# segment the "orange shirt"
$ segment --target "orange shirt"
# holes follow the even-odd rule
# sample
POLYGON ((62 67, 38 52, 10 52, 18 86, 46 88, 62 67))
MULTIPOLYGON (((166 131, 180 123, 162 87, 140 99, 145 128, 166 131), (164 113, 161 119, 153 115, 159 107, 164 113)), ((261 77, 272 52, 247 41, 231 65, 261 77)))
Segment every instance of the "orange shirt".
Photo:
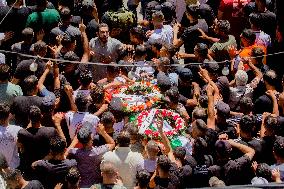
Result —
MULTIPOLYGON (((240 58, 251 57, 252 55, 252 49, 256 47, 259 47, 263 49, 265 55, 267 54, 267 50, 265 46, 255 44, 247 47, 244 47, 239 54, 240 58)), ((244 65, 245 70, 246 72, 249 68, 249 66, 248 65, 244 65)), ((263 62, 265 65, 266 63, 266 57, 264 57, 263 62)))

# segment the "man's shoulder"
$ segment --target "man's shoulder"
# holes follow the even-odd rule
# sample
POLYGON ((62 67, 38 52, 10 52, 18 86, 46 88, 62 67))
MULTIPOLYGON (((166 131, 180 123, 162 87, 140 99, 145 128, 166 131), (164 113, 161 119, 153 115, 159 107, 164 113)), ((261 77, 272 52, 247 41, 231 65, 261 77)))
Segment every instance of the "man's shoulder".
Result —
POLYGON ((118 44, 122 44, 120 40, 119 42, 119 40, 115 38, 109 37, 109 42, 115 45, 118 44))
POLYGON ((17 133, 23 129, 22 127, 15 125, 10 125, 6 128, 10 131, 15 132, 17 133))
POLYGON ((31 65, 30 64, 35 60, 31 59, 26 59, 28 60, 23 60, 17 65, 17 69, 19 67, 31 65))
POLYGON ((55 9, 44 9, 46 10, 42 13, 48 13, 50 17, 50 15, 56 16, 59 16, 59 12, 55 9))

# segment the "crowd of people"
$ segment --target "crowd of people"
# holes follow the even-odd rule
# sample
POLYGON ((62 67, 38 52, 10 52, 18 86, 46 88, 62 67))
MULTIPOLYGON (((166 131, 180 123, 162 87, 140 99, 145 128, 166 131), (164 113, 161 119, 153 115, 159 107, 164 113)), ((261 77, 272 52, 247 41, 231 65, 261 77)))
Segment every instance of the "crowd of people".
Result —
POLYGON ((284 178, 284 63, 284 14, 281 10, 284 6, 284 0, 127 0, 49 0, 0 0, 0 183, 0 189, 77 189, 81 188, 102 189, 174 189, 208 187, 221 187, 233 185, 265 185, 270 183, 281 184, 284 178), (179 114, 185 122, 185 128, 178 134, 190 141, 188 146, 173 146, 172 139, 165 132, 165 117, 157 116, 156 123, 159 136, 155 139, 148 137, 138 128, 134 112, 126 112, 120 99, 112 97, 112 92, 123 86, 128 86, 142 81, 150 82, 158 88, 161 98, 151 106, 155 108, 170 110, 179 114))

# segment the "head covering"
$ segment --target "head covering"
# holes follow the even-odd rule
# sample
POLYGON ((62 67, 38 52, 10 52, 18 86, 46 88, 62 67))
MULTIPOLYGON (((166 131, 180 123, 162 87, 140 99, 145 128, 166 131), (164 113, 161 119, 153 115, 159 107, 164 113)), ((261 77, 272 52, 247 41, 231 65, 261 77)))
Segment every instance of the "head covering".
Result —
POLYGON ((230 109, 229 105, 225 103, 222 101, 218 101, 216 105, 217 113, 218 114, 226 117, 230 115, 230 109))
POLYGON ((246 72, 242 70, 238 70, 236 74, 235 75, 236 85, 239 86, 245 86, 247 84, 248 80, 248 76, 246 72))
POLYGON ((223 100, 226 104, 229 100, 230 96, 230 94, 229 81, 227 77, 225 76, 220 76, 222 77, 218 77, 217 80, 216 84, 219 90, 221 95, 222 95, 223 99, 223 100))
POLYGON ((0 64, 5 64, 6 60, 5 59, 5 55, 2 53, 0 53, 0 64))

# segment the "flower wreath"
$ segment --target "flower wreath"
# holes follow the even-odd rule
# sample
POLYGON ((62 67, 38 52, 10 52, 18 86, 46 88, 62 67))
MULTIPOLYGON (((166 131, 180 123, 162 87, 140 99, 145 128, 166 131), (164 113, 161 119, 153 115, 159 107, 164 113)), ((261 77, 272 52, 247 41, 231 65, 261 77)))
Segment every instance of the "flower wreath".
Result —
POLYGON ((137 120, 137 124, 139 131, 139 133, 148 137, 155 139, 159 139, 159 132, 156 125, 156 121, 155 117, 159 114, 163 117, 163 130, 167 137, 171 138, 180 134, 186 128, 184 119, 177 113, 171 110, 163 109, 152 109, 150 110, 143 111, 138 115, 137 120))
POLYGON ((151 108, 160 100, 161 96, 160 92, 157 86, 152 84, 149 82, 142 81, 140 82, 135 82, 134 84, 127 86, 123 86, 116 90, 112 92, 112 97, 118 97, 121 99, 124 113, 125 112, 139 112, 151 108))

